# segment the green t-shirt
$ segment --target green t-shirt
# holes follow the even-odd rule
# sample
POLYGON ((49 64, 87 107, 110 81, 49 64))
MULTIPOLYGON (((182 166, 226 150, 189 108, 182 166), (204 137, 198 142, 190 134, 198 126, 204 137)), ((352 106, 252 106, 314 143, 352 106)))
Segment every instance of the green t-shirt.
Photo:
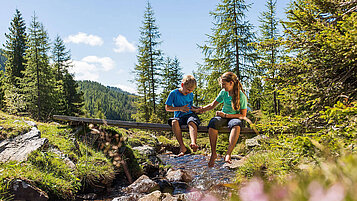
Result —
MULTIPOLYGON (((232 108, 232 103, 231 105, 232 98, 233 97, 229 96, 229 93, 223 89, 222 89, 218 96, 217 95, 216 101, 223 104, 222 112, 226 113, 227 114, 239 114, 240 112, 241 111, 237 111, 232 108)), ((240 109, 247 109, 247 98, 245 94, 241 91, 240 92, 240 109)))

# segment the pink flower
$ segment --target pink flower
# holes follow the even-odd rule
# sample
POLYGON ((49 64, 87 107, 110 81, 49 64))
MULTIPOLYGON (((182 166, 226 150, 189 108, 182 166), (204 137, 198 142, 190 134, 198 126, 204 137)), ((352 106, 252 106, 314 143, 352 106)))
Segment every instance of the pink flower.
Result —
POLYGON ((253 178, 243 187, 240 189, 239 194, 242 201, 268 201, 268 197, 264 192, 264 187, 263 183, 260 179, 254 178, 253 178))
POLYGON ((339 183, 337 183, 333 185, 327 190, 325 191, 321 185, 318 182, 314 181, 310 183, 309 187, 308 185, 308 190, 310 194, 310 196, 309 201, 322 201, 320 200, 327 201, 340 201, 344 200, 345 194, 345 190, 343 186, 339 183))

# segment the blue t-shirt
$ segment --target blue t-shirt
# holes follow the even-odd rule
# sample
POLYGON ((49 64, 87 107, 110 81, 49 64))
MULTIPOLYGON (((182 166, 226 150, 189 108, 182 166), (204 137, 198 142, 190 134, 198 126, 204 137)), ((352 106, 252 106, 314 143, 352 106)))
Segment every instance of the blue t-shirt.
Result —
MULTIPOLYGON (((231 104, 232 98, 229 94, 229 92, 228 92, 223 89, 222 89, 218 96, 217 95, 216 101, 223 104, 222 112, 226 113, 227 114, 239 114, 240 112, 241 111, 237 111, 232 108, 232 102, 231 104)), ((245 94, 241 91, 240 92, 240 109, 247 109, 247 98, 245 94)))
MULTIPOLYGON (((179 107, 187 105, 191 109, 193 104, 193 93, 190 93, 185 96, 178 90, 180 89, 176 89, 172 91, 171 91, 165 103, 166 105, 175 107, 179 107)), ((192 113, 192 111, 191 110, 188 112, 174 111, 174 117, 177 118, 177 117, 179 118, 192 113)))

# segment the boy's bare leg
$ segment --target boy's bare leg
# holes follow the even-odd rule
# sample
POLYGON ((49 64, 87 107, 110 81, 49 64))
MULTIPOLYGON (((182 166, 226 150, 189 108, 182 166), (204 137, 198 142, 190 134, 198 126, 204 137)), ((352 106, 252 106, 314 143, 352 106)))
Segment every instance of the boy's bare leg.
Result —
POLYGON ((227 152, 225 158, 225 162, 231 163, 231 155, 234 148, 238 140, 240 132, 240 126, 234 126, 231 130, 229 138, 229 144, 227 152))
POLYGON ((191 141, 190 148, 194 151, 192 152, 196 152, 198 148, 196 141, 197 139, 197 125, 195 123, 191 122, 190 121, 188 125, 189 129, 189 130, 191 141))
POLYGON ((208 165, 208 167, 213 167, 214 165, 215 159, 217 158, 216 147, 217 140, 218 136, 218 130, 211 128, 210 127, 208 131, 209 135, 211 150, 211 154, 210 159, 208 165))
POLYGON ((180 154, 179 152, 178 156, 183 156, 187 150, 183 142, 182 134, 180 126, 178 120, 173 120, 172 123, 172 129, 175 135, 177 140, 178 140, 180 147, 180 154))

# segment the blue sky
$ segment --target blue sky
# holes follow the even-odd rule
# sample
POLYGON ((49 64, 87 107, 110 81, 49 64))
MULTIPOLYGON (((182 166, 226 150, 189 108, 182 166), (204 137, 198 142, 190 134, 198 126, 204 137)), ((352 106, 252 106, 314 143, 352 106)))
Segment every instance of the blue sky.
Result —
MULTIPOLYGON (((5 37, 16 9, 20 10, 28 28, 34 12, 47 31, 52 42, 58 34, 65 42, 66 47, 70 50, 74 66, 72 70, 77 80, 92 80, 106 85, 118 87, 130 92, 135 92, 135 84, 132 80, 134 76, 131 72, 134 68, 136 62, 137 47, 144 14, 148 0, 49 0, 0 0, 0 44, 5 44, 5 37)), ((220 1, 216 0, 151 0, 150 2, 155 14, 156 23, 159 28, 162 43, 160 47, 165 55, 178 58, 185 74, 191 74, 197 67, 197 63, 201 63, 203 55, 197 45, 203 45, 207 39, 206 34, 211 34, 213 18, 208 13, 214 10, 220 1)), ((259 25, 258 18, 265 9, 265 0, 245 0, 252 6, 247 14, 247 18, 257 29, 259 25)), ((277 0, 277 14, 280 19, 284 19, 288 0, 277 0)))

